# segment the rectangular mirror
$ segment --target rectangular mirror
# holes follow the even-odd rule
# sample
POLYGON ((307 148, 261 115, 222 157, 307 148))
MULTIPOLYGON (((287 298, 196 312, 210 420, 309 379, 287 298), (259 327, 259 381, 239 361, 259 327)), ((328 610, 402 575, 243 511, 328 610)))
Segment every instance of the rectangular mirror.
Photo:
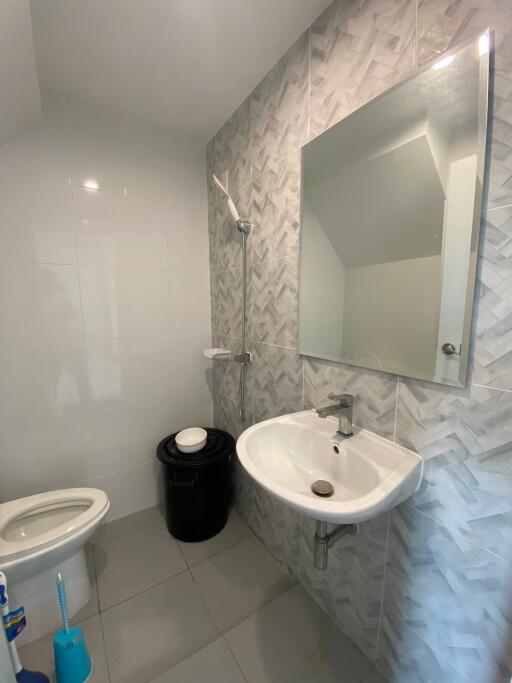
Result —
POLYGON ((299 350, 302 354, 457 386, 465 386, 466 380, 482 196, 486 136, 489 69, 489 37, 487 33, 442 57, 361 108, 303 147, 299 308, 299 350))

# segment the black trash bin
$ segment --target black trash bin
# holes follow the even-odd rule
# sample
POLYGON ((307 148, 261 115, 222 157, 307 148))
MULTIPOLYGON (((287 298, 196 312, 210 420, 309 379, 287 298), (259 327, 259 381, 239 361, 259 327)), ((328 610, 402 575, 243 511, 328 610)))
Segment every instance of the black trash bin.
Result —
POLYGON ((180 541, 193 542, 205 540, 217 534, 226 524, 233 493, 233 473, 235 454, 235 440, 229 433, 218 429, 207 428, 207 443, 201 450, 194 453, 181 453, 176 446, 175 439, 177 432, 163 439, 157 447, 157 457, 163 464, 165 488, 166 520, 169 533, 180 541))

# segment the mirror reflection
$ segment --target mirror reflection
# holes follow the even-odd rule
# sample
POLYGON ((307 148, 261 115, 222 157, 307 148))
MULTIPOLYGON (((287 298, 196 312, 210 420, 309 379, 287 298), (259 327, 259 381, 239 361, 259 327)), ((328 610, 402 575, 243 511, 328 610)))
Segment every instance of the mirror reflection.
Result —
POLYGON ((302 172, 299 345, 300 353, 459 386, 466 383, 467 363, 481 203, 487 117, 488 67, 488 34, 444 57, 363 107, 302 148, 302 172))

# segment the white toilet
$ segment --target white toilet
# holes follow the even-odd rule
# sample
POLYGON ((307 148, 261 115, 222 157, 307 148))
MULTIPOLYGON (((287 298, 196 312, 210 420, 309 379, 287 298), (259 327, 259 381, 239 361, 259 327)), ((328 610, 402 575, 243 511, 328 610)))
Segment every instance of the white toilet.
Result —
POLYGON ((89 488, 74 488, 47 492, 0 504, 0 568, 7 576, 10 608, 24 606, 28 624, 17 640, 19 647, 54 631, 61 624, 56 588, 57 573, 61 572, 65 578, 70 617, 74 615, 88 603, 91 597, 91 583, 85 553, 85 544, 108 512, 109 502, 107 495, 101 490, 89 488))

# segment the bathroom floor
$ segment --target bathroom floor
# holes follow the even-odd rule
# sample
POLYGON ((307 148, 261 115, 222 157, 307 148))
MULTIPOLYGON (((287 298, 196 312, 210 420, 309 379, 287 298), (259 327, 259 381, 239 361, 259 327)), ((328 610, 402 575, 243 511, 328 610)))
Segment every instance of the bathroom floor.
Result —
MULTIPOLYGON (((167 532, 160 508, 150 508, 101 527, 90 550, 91 566, 96 578, 94 597, 75 620, 81 624, 96 667, 90 683, 300 683, 381 683, 385 682, 350 640, 341 633, 298 584, 294 583, 234 510, 225 529, 213 539, 197 544, 177 543, 167 532)), ((49 636, 22 648, 21 655, 25 667, 44 671, 52 677, 52 640, 49 636)))

